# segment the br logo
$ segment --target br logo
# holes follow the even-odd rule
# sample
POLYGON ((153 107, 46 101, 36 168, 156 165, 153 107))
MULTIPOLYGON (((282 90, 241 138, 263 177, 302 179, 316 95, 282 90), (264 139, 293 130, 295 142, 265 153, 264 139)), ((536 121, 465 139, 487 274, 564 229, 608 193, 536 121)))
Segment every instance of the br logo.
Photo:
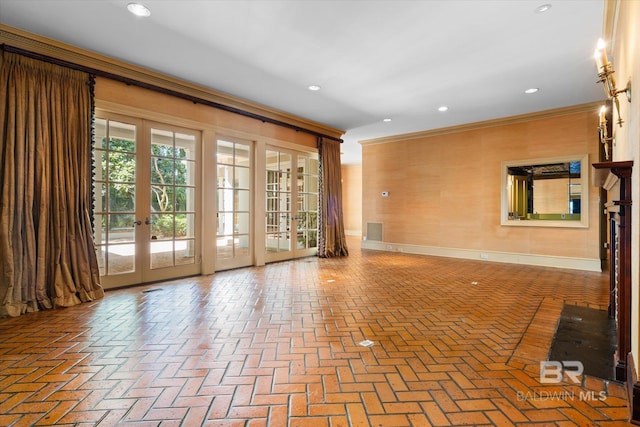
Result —
POLYGON ((583 374, 584 367, 581 361, 540 361, 540 383, 545 384, 554 384, 561 383, 565 377, 570 381, 574 383, 580 383, 580 376, 583 374))

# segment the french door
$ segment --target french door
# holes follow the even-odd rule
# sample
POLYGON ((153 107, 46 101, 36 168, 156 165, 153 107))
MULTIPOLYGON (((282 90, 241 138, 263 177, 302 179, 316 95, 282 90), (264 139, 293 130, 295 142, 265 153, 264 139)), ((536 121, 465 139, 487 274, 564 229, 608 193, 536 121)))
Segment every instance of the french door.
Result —
POLYGON ((217 175, 217 196, 216 259, 215 265, 216 271, 253 265, 254 261, 252 207, 253 196, 252 187, 253 176, 252 167, 252 143, 248 141, 218 139, 216 151, 217 175))
POLYGON ((200 175, 199 162, 200 136, 198 132, 162 124, 104 114, 95 119, 94 146, 94 201, 94 237, 102 283, 105 288, 117 287, 196 274, 200 273, 200 260, 198 232, 200 228, 198 179, 200 175))
POLYGON ((317 154, 298 152, 281 148, 268 146, 266 152, 266 227, 265 262, 271 262, 300 257, 313 255, 317 254, 318 220, 318 158, 317 154))

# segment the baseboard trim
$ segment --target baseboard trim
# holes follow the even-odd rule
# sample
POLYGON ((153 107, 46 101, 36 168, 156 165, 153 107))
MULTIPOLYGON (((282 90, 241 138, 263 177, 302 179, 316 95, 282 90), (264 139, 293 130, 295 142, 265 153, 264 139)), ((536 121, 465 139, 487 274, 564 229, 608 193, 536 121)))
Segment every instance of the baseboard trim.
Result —
POLYGON ((401 244, 377 241, 363 240, 361 244, 362 249, 367 249, 394 252, 401 252, 415 254, 479 260, 490 262, 496 262, 540 266, 600 272, 602 272, 601 259, 594 259, 578 258, 502 252, 452 248, 401 244))

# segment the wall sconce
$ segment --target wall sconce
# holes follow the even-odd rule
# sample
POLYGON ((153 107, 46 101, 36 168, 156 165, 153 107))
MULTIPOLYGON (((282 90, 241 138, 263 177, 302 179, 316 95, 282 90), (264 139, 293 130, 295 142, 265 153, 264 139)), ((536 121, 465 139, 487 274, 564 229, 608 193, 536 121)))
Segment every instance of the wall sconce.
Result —
POLYGON ((605 156, 605 160, 609 161, 609 154, 611 151, 611 145, 613 138, 608 136, 607 124, 606 115, 606 106, 603 105, 600 110, 599 115, 599 127, 598 125, 600 143, 603 144, 604 152, 605 156))
POLYGON ((625 93, 628 101, 631 102, 631 87, 629 82, 625 88, 620 90, 617 89, 614 74, 613 66, 608 60, 605 48, 605 43, 603 39, 599 39, 594 56, 596 60, 599 78, 598 82, 602 82, 608 99, 612 100, 615 104, 618 115, 618 123, 621 127, 623 122, 620 115, 620 109, 618 97, 618 94, 625 93))

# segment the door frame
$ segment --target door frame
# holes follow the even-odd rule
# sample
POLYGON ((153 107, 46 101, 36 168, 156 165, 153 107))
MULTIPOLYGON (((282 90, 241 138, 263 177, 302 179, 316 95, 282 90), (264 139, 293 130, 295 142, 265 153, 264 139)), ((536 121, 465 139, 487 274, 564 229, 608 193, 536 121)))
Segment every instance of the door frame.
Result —
MULTIPOLYGON (((107 274, 100 276, 101 286, 106 289, 132 285, 138 283, 142 283, 143 278, 142 269, 142 256, 139 252, 140 242, 143 237, 142 227, 133 225, 134 247, 134 256, 133 271, 111 275, 107 274)), ((114 113, 104 113, 96 111, 95 118, 118 122, 135 126, 136 156, 136 195, 134 201, 134 205, 139 204, 138 193, 138 179, 141 174, 139 168, 142 163, 139 158, 140 150, 139 138, 142 131, 143 123, 142 119, 114 113)), ((96 215, 95 211, 104 212, 109 212, 108 208, 96 209, 94 206, 94 212, 92 212, 92 221, 94 225, 94 242, 99 230, 101 231, 101 224, 96 222, 96 215)), ((96 196, 94 188, 96 181, 92 176, 92 189, 95 206, 102 206, 101 201, 96 196)), ((93 165, 96 170, 102 166, 97 165, 98 159, 94 157, 95 151, 92 151, 92 159, 93 165)), ((96 253, 100 250, 101 245, 95 244, 96 253)), ((138 220, 140 216, 136 210, 134 220, 138 220)), ((105 268, 109 267, 108 253, 105 268)), ((98 260, 101 261, 102 256, 98 253, 98 260)), ((93 141, 94 147, 97 146, 97 141, 93 141)))
POLYGON ((298 156, 318 156, 318 151, 306 150, 282 146, 277 144, 267 144, 264 148, 263 152, 264 158, 264 168, 257 173, 263 176, 262 191, 265 199, 262 203, 263 214, 261 216, 264 229, 264 234, 262 235, 263 251, 265 258, 265 263, 276 262, 310 256, 317 255, 317 247, 308 249, 301 249, 297 247, 297 228, 298 224, 297 199, 298 186, 297 185, 298 174, 297 169, 298 161, 297 163, 298 156), (266 237, 267 239, 266 220, 267 216, 266 203, 267 183, 266 152, 271 151, 283 152, 291 155, 291 211, 290 226, 291 246, 288 251, 276 252, 267 252, 266 237))
POLYGON ((108 114, 116 119, 125 120, 133 118, 157 122, 201 132, 200 149, 200 227, 199 231, 200 263, 200 274, 209 275, 216 273, 215 257, 216 251, 216 215, 217 211, 216 194, 216 186, 210 184, 216 182, 216 138, 234 138, 253 142, 254 164, 254 210, 253 266, 264 266, 266 262, 265 256, 266 252, 265 243, 266 223, 265 219, 266 191, 262 191, 266 186, 266 145, 307 154, 318 154, 317 147, 304 145, 259 134, 253 132, 216 125, 199 120, 194 120, 111 101, 96 99, 96 116, 108 114))
POLYGON ((139 223, 134 227, 135 247, 134 273, 127 273, 101 276, 101 284, 105 289, 114 288, 195 275, 201 273, 202 254, 203 204, 203 191, 202 170, 204 138, 203 131, 193 127, 187 127, 173 123, 144 118, 136 114, 126 114, 96 107, 95 117, 134 125, 136 126, 136 175, 135 220, 139 223), (194 264, 155 269, 151 269, 150 260, 151 236, 148 221, 151 212, 150 205, 150 155, 151 139, 150 133, 152 128, 193 135, 196 139, 195 157, 195 187, 194 264))
MULTIPOLYGON (((256 144, 254 140, 230 136, 219 133, 215 139, 215 158, 213 166, 215 179, 210 187, 214 187, 215 193, 215 228, 214 235, 216 243, 213 253, 216 272, 236 268, 247 267, 256 265, 256 223, 255 219, 256 203, 256 144), (250 151, 249 156, 249 180, 250 184, 249 193, 249 228, 248 232, 249 238, 249 255, 242 258, 218 259, 217 254, 218 224, 218 220, 220 213, 218 209, 218 196, 217 192, 218 182, 217 168, 219 163, 217 158, 218 148, 218 143, 220 140, 237 144, 241 144, 249 146, 250 151)), ((234 185, 233 189, 236 189, 234 185)))
MULTIPOLYGON (((194 214, 195 223, 193 227, 194 231, 194 263, 184 265, 154 269, 149 265, 147 269, 143 269, 143 282, 152 282, 200 274, 201 270, 200 267, 202 255, 201 246, 202 214, 202 197, 201 193, 202 185, 202 132, 198 130, 176 125, 149 120, 143 120, 143 126, 145 142, 144 147, 148 152, 149 157, 151 156, 149 152, 151 145, 151 129, 163 130, 191 135, 195 136, 195 169, 193 183, 195 187, 194 214)), ((151 214, 150 201, 150 192, 146 192, 143 199, 145 208, 144 216, 151 214)), ((148 161, 143 172, 150 178, 150 166, 148 161)), ((150 253, 143 253, 144 259, 150 260, 150 253)), ((150 251, 151 245, 142 245, 146 250, 150 251)), ((142 265, 146 268, 146 262, 142 265)), ((147 237, 151 243, 151 238, 147 237)))

